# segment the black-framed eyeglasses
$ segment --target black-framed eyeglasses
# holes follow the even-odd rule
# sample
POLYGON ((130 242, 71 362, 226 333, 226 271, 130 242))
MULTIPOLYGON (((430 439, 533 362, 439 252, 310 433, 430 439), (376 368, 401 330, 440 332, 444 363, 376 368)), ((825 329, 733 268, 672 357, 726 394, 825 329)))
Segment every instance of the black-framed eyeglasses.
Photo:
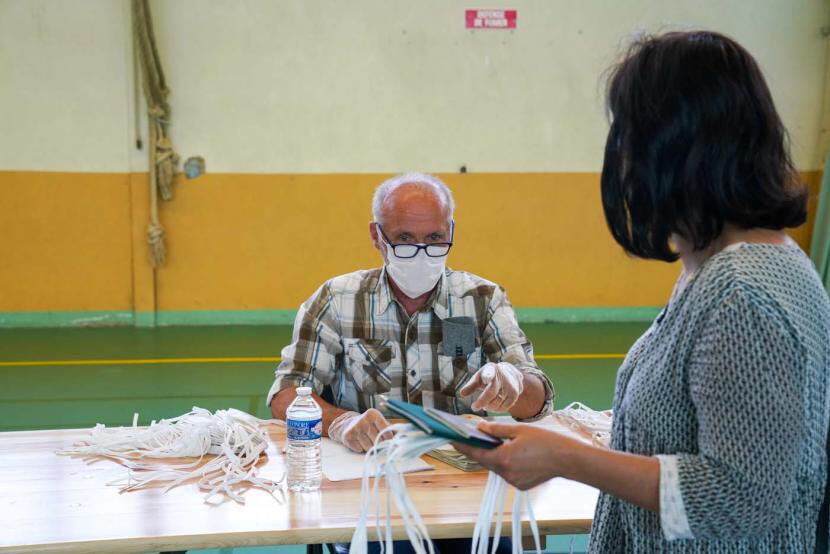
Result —
POLYGON ((379 223, 375 223, 383 238, 387 245, 392 248, 394 255, 398 258, 405 259, 414 258, 422 248, 428 257, 438 258, 446 256, 453 244, 452 239, 454 235, 454 220, 451 223, 451 237, 449 242, 435 243, 417 243, 413 244, 407 243, 402 243, 394 244, 387 236, 379 223))

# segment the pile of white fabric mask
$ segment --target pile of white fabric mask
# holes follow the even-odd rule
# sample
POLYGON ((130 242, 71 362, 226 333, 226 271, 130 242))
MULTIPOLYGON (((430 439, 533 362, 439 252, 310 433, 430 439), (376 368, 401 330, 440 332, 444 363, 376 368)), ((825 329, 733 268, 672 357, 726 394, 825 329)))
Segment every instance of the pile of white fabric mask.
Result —
POLYGON ((612 411, 610 410, 600 412, 594 410, 579 402, 573 402, 563 409, 555 411, 555 416, 575 431, 590 438, 596 446, 608 447, 610 443, 612 424, 612 411))
POLYGON ((284 475, 275 480, 258 476, 258 462, 270 444, 268 434, 260 427, 267 423, 282 423, 275 420, 262 420, 236 409, 218 410, 214 413, 194 406, 192 411, 184 415, 151 423, 150 427, 137 427, 137 413, 131 427, 107 427, 101 423, 92 428, 89 439, 56 453, 91 458, 104 457, 115 461, 128 468, 127 476, 107 484, 120 486, 121 493, 157 485, 165 485, 164 492, 192 479, 198 479, 198 487, 206 492, 205 503, 218 495, 224 495, 239 503, 244 503, 243 491, 252 487, 265 490, 279 500, 284 500, 284 475), (183 463, 171 463, 168 458, 197 458, 183 463))
MULTIPOLYGON (((361 487, 361 510, 359 520, 351 540, 350 554, 366 554, 368 546, 367 524, 371 507, 375 506, 376 540, 381 543, 381 552, 393 553, 393 543, 391 521, 391 501, 399 512, 409 540, 417 554, 434 554, 434 547, 429 537, 427 527, 407 492, 405 480, 399 469, 401 461, 417 458, 429 451, 447 444, 450 440, 425 434, 410 424, 397 424, 387 428, 372 448, 367 452, 361 487), (379 486, 382 479, 386 481, 386 500, 382 511, 379 486), (395 433, 392 437, 385 440, 389 432, 395 433), (370 487, 369 477, 374 477, 374 482, 370 487)), ((488 542, 492 547, 492 553, 497 548, 500 537, 507 489, 507 484, 500 476, 490 472, 472 538, 472 554, 487 554, 488 542), (490 539, 489 532, 494 515, 496 519, 494 535, 490 539)), ((534 539, 537 553, 541 551, 539 533, 529 497, 525 491, 516 491, 512 511, 512 550, 514 554, 522 552, 521 517, 522 506, 526 509, 534 539)))

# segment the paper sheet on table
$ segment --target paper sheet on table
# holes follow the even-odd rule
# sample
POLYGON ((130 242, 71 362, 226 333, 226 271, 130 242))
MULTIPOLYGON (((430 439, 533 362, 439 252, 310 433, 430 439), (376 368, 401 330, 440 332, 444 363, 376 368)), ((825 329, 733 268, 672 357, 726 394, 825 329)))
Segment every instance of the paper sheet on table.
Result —
MULTIPOLYGON (((363 474, 365 454, 353 452, 342 445, 327 438, 322 438, 322 470, 325 477, 331 481, 340 481, 361 479, 363 474)), ((409 460, 404 463, 400 464, 401 473, 409 473, 435 469, 431 465, 419 459, 409 460)))

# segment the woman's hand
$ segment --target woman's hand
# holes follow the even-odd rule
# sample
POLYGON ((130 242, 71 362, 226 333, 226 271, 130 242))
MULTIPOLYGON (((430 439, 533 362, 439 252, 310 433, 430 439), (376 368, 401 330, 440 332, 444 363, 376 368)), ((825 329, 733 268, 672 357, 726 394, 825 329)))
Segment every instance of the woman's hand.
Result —
POLYGON ((555 477, 563 477, 588 484, 651 511, 659 512, 659 484, 660 464, 656 457, 639 455, 595 447, 562 434, 526 424, 503 424, 481 422, 478 427, 481 431, 506 440, 503 445, 490 450, 454 443, 455 447, 466 456, 500 475, 519 490, 526 490, 555 477))
POLYGON ((482 432, 507 440, 504 444, 494 449, 477 448, 462 444, 454 443, 455 448, 466 456, 500 475, 511 484, 521 490, 527 490, 554 477, 569 475, 572 454, 584 446, 581 442, 561 434, 526 424, 509 424, 481 422, 478 427, 482 432))

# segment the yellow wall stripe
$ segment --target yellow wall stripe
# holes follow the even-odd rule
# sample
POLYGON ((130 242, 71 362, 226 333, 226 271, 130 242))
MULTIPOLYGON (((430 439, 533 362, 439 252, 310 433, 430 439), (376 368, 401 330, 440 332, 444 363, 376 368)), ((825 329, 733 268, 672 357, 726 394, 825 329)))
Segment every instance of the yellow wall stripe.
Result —
MULTIPOLYGON (((146 237, 147 213, 146 174, 65 173, 0 171, 0 236, 4 237, 3 263, 0 268, 0 313, 119 311, 146 314, 198 311, 294 310, 328 278, 358 269, 379 266, 382 261, 367 237, 372 190, 387 174, 206 174, 197 180, 178 183, 175 199, 160 206, 169 256, 157 272, 150 267, 146 237)), ((600 173, 469 173, 441 175, 454 190, 457 203, 455 245, 448 261, 450 267, 472 272, 503 285, 515 307, 635 307, 664 305, 679 271, 678 265, 628 258, 611 238, 603 218, 599 190, 600 173)), ((814 171, 801 174, 810 187, 810 221, 792 233, 802 247, 808 247, 821 173, 814 171)))

